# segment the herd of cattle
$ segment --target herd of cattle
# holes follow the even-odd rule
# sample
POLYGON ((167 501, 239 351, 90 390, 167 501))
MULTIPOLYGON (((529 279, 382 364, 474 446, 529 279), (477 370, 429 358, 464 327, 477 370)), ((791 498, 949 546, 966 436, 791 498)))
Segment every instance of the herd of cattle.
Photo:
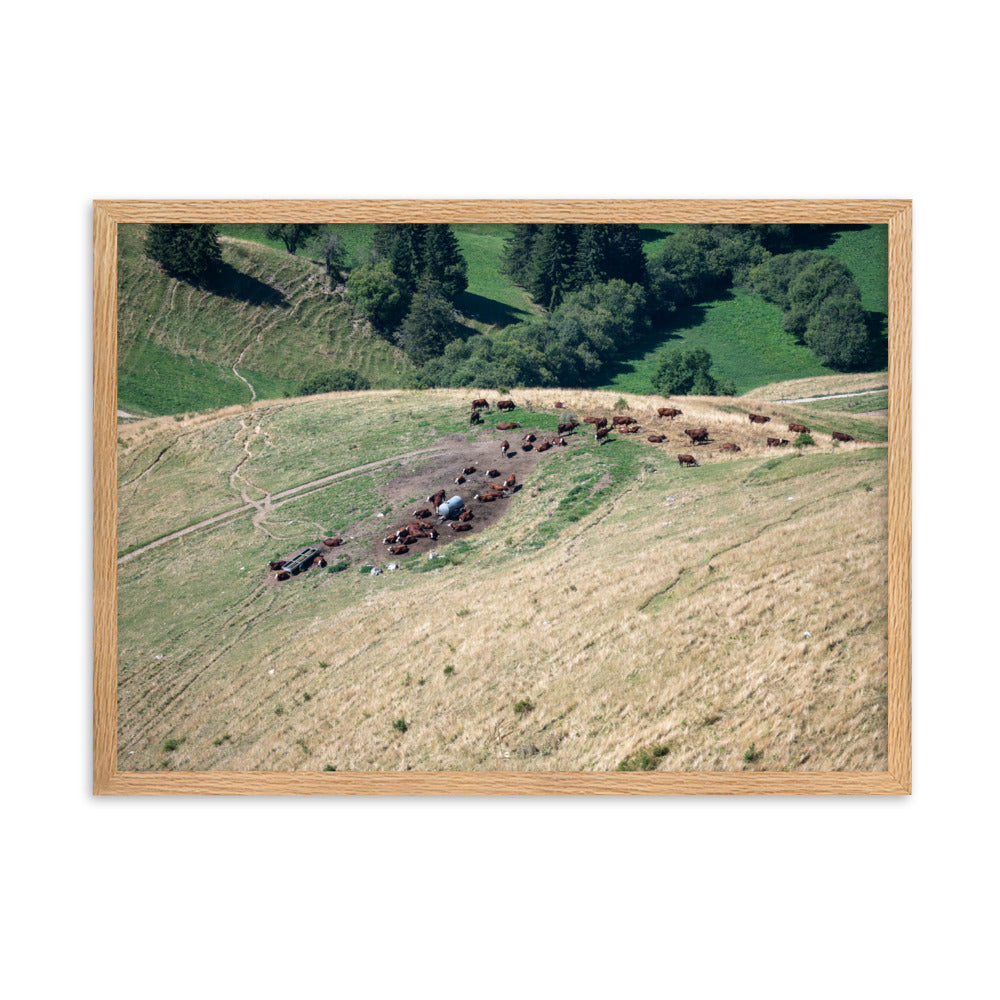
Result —
MULTIPOLYGON (((442 488, 426 497, 430 507, 422 507, 413 512, 413 519, 385 536, 382 543, 391 556, 405 555, 423 538, 434 542, 441 536, 429 519, 437 515, 439 527, 447 526, 454 533, 470 531, 475 514, 459 495, 447 500, 447 490, 442 488)), ((278 581, 285 580, 314 564, 326 567, 325 551, 342 545, 343 538, 325 538, 321 546, 304 549, 289 560, 277 560, 270 563, 270 570, 276 571, 278 581)), ((593 426, 595 442, 603 445, 611 433, 638 434, 643 427, 634 416, 616 415, 609 420, 604 416, 585 416, 581 422, 593 426)), ((503 475, 498 468, 490 468, 485 472, 486 480, 471 497, 480 505, 511 497, 518 488, 516 474, 511 473, 499 484, 495 481, 503 475)), ((530 431, 521 436, 519 448, 523 451, 542 453, 554 447, 566 447, 566 436, 574 434, 581 423, 574 419, 558 423, 556 434, 540 439, 530 431)), ((683 429, 693 446, 711 444, 707 426, 683 429)), ((470 424, 482 423, 481 411, 490 409, 491 404, 484 397, 471 401, 470 424)), ((474 465, 467 464, 454 476, 453 485, 462 486, 478 471, 474 465)), ((683 415, 683 411, 675 407, 661 407, 656 410, 657 420, 671 420, 683 415)), ((681 467, 699 467, 694 454, 682 453, 676 456, 681 467)), ((509 459, 518 454, 505 437, 500 443, 501 457, 509 459)), ((748 413, 750 424, 761 425, 769 423, 773 418, 762 414, 748 413)), ((514 410, 516 405, 512 399, 500 399, 494 405, 499 412, 514 410)), ((766 436, 766 447, 782 447, 789 445, 789 439, 766 436)), ((719 444, 721 451, 734 453, 743 451, 736 442, 726 441, 719 444)), ((496 423, 497 430, 507 432, 518 429, 520 425, 510 420, 496 423)), ((797 434, 810 434, 810 428, 790 421, 788 431, 797 434)), ((831 438, 838 442, 850 442, 855 440, 850 434, 834 431, 831 438)), ((647 441, 654 444, 667 443, 666 434, 647 434, 647 441)), ((565 409, 564 402, 555 402, 555 409, 565 409)))

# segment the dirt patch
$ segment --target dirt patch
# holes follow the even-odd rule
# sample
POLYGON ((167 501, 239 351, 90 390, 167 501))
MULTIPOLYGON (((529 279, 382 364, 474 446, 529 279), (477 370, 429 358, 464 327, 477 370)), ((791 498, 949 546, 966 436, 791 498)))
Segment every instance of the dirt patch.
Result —
MULTIPOLYGON (((538 463, 559 449, 554 447, 545 452, 523 450, 523 436, 531 432, 540 440, 554 436, 529 425, 503 433, 492 429, 476 432, 476 439, 469 441, 466 433, 458 433, 433 441, 435 451, 380 489, 385 516, 376 518, 373 525, 359 525, 353 533, 362 547, 358 558, 377 564, 402 560, 443 547, 456 540, 470 538, 500 520, 512 504, 516 504, 522 487, 529 483, 532 472, 538 463), (393 557, 383 543, 385 537, 415 519, 415 511, 425 508, 432 510, 432 516, 421 519, 438 529, 439 539, 420 539, 410 546, 407 555, 393 557), (449 522, 442 522, 427 497, 443 489, 448 499, 459 495, 472 513, 469 531, 454 532, 449 522), (501 485, 512 473, 517 481, 511 496, 487 504, 473 498, 491 484, 501 485), (499 445, 508 440, 509 448, 503 453, 499 445), (489 470, 495 470, 501 474, 490 478, 489 470), (471 466, 476 470, 465 475, 464 469, 471 466), (464 484, 454 481, 464 474, 464 484)), ((566 447, 570 448, 581 439, 572 435, 565 435, 566 447)))

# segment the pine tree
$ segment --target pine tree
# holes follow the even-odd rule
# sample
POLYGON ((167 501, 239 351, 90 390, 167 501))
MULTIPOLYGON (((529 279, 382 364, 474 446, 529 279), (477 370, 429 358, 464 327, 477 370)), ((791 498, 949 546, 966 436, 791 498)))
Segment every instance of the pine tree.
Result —
POLYGON ((211 281, 218 273, 222 264, 221 250, 215 226, 207 224, 149 224, 145 246, 145 255, 160 264, 167 273, 174 277, 194 283, 205 283, 211 281))
POLYGON ((424 241, 424 271, 440 284, 443 294, 453 302, 467 287, 467 267, 456 237, 450 226, 446 225, 429 226, 424 241))
POLYGON ((534 245, 540 226, 533 224, 515 224, 512 228, 511 233, 505 241, 501 265, 502 271, 521 287, 527 287, 533 270, 534 245))
POLYGON ((442 354, 449 341, 456 337, 454 311, 444 298, 442 286, 426 274, 413 298, 409 309, 396 337, 399 344, 414 361, 420 364, 442 354))

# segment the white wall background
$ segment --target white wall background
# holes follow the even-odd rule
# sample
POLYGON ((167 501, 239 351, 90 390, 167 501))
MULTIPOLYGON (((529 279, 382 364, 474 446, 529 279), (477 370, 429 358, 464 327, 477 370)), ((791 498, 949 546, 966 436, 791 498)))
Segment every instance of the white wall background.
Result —
POLYGON ((621 997, 797 997, 980 996, 995 987, 997 865, 992 786, 1000 769, 997 704, 995 436, 987 404, 997 389, 996 59, 985 4, 962 2, 921 10, 908 4, 703 3, 679 10, 642 4, 351 4, 179 3, 19 6, 5 12, 3 280, 5 611, 4 704, 4 958, 0 979, 15 997, 621 997), (90 797, 90 200, 98 197, 909 197, 915 199, 914 796, 905 799, 377 800, 98 800, 90 797), (17 565, 38 540, 60 541, 45 568, 17 565))

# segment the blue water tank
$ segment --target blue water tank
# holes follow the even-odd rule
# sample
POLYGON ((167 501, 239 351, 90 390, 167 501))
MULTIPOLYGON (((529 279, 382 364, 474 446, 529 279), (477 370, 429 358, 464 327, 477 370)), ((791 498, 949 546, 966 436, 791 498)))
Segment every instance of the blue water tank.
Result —
POLYGON ((438 507, 438 514, 444 518, 449 518, 457 516, 464 507, 464 502, 460 496, 456 495, 438 507))

